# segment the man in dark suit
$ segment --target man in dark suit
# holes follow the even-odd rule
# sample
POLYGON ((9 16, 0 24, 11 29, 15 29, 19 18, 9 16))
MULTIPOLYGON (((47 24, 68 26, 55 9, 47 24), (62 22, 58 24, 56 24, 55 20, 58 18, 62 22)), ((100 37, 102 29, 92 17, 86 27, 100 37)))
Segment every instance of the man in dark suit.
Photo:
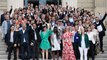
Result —
POLYGON ((28 30, 26 28, 26 24, 23 24, 22 26, 22 30, 19 31, 20 35, 20 41, 22 54, 22 60, 29 60, 29 37, 28 30))
POLYGON ((17 54, 16 49, 16 38, 15 40, 16 35, 14 29, 15 28, 13 24, 11 27, 11 30, 7 32, 9 33, 6 34, 6 38, 8 47, 8 60, 11 60, 11 54, 13 50, 14 52, 14 60, 17 60, 17 56, 16 52, 17 54))
POLYGON ((34 22, 32 25, 32 28, 31 28, 29 33, 30 37, 29 35, 30 39, 30 43, 31 53, 33 60, 35 60, 35 56, 37 60, 39 60, 39 47, 41 39, 40 37, 39 30, 34 22))
POLYGON ((104 53, 103 46, 103 38, 105 35, 106 27, 105 29, 104 23, 103 23, 107 15, 107 13, 106 12, 104 16, 101 20, 97 17, 96 16, 96 21, 95 25, 96 23, 96 29, 99 31, 99 35, 100 45, 101 52, 104 53))

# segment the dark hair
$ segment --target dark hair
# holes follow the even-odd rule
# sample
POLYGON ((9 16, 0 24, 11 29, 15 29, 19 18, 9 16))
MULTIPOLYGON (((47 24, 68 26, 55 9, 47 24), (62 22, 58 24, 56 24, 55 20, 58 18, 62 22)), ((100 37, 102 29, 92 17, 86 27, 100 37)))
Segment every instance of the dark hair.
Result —
POLYGON ((13 23, 10 27, 10 28, 7 32, 11 31, 11 27, 14 26, 15 27, 13 23))
POLYGON ((57 27, 54 27, 53 31, 56 35, 57 39, 59 38, 59 34, 60 35, 57 27))
POLYGON ((45 27, 46 29, 46 26, 42 26, 42 30, 43 32, 45 27))

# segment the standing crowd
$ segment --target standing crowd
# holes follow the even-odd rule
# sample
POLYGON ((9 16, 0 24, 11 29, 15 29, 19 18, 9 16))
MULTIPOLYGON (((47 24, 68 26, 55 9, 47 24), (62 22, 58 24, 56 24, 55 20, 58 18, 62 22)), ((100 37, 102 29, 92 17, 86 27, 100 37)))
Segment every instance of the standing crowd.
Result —
POLYGON ((31 59, 35 60, 35 59, 39 60, 39 59, 41 56, 43 60, 51 57, 53 60, 57 59, 58 60, 60 56, 62 59, 63 60, 79 60, 77 59, 84 60, 88 60, 90 56, 93 59, 91 60, 95 60, 95 55, 96 55, 100 52, 104 53, 103 46, 103 38, 105 35, 106 28, 105 27, 103 23, 107 15, 107 11, 103 17, 101 15, 97 16, 91 12, 87 10, 84 9, 69 7, 67 4, 66 7, 62 7, 61 5, 54 5, 54 4, 42 6, 43 5, 36 6, 38 5, 34 6, 33 4, 28 3, 28 6, 24 8, 19 8, 14 10, 13 14, 11 14, 12 8, 12 6, 10 11, 3 11, 5 12, 1 15, 1 19, 2 29, 3 39, 7 46, 7 50, 6 51, 8 54, 8 60, 11 60, 11 56, 13 51, 14 59, 12 60, 18 60, 16 59, 20 58, 23 60, 27 60, 31 59), (13 16, 10 16, 11 15, 13 16))

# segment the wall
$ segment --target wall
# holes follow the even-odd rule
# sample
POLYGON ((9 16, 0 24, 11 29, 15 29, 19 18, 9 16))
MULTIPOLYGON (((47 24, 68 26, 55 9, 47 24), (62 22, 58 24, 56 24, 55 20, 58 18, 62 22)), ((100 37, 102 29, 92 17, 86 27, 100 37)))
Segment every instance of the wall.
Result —
POLYGON ((97 14, 99 12, 102 14, 106 13, 104 12, 107 11, 107 0, 95 0, 95 13, 97 14))
POLYGON ((9 11, 11 4, 13 7, 13 9, 21 7, 22 8, 24 4, 24 1, 22 0, 7 0, 7 8, 9 11))
POLYGON ((77 8, 77 0, 62 0, 62 6, 65 7, 66 5, 66 1, 68 3, 68 7, 69 6, 77 8))
MULTIPOLYGON (((101 13, 102 17, 105 13, 106 11, 107 13, 107 0, 95 0, 95 14, 98 15, 98 12, 101 13)), ((107 28, 107 18, 106 16, 105 25, 107 28)))
MULTIPOLYGON (((3 10, 7 10, 7 0, 0 0, 0 19, 1 19, 1 15, 3 12, 3 10)), ((2 20, 0 20, 0 21, 1 21, 2 20)))
POLYGON ((24 6, 24 0, 7 0, 7 10, 10 10, 11 6, 13 6, 13 9, 12 14, 14 10, 14 9, 19 8, 23 8, 24 6))
POLYGON ((94 2, 96 1, 92 0, 78 0, 78 7, 81 8, 87 9, 93 12, 94 12, 95 5, 94 2))

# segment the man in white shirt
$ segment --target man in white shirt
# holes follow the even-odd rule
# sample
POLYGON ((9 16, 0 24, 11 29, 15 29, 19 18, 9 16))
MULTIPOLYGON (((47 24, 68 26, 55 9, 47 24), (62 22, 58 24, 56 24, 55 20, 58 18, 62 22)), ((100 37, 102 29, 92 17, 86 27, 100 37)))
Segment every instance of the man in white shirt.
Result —
POLYGON ((6 37, 8 48, 7 46, 8 54, 8 60, 11 60, 11 54, 13 50, 14 52, 14 60, 16 60, 17 55, 15 54, 15 50, 16 44, 14 43, 15 41, 15 37, 14 28, 15 28, 13 24, 11 27, 11 31, 8 31, 6 35, 6 37))
POLYGON ((96 19, 95 25, 96 23, 96 28, 99 32, 99 34, 100 46, 101 52, 104 53, 103 46, 103 38, 105 35, 106 28, 105 27, 103 22, 105 19, 107 15, 107 11, 102 19, 98 18, 100 17, 96 17, 95 21, 96 19))
POLYGON ((31 33, 29 33, 30 41, 30 49, 32 50, 31 53, 33 60, 35 60, 35 59, 39 60, 39 47, 40 43, 41 39, 40 41, 41 37, 40 39, 39 29, 34 22, 32 25, 32 27, 29 32, 31 33))

